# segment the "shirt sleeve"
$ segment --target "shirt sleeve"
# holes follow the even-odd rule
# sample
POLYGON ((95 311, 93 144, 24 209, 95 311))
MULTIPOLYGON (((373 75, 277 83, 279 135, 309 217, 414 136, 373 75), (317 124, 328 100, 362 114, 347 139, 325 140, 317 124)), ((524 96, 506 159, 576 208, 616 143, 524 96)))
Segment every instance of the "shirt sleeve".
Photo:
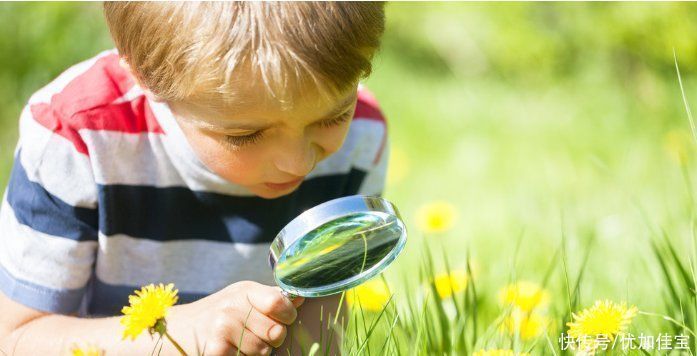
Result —
POLYGON ((375 96, 364 86, 359 85, 357 102, 352 127, 360 143, 355 145, 354 152, 356 159, 353 165, 366 173, 356 194, 381 196, 384 191, 389 152, 387 121, 375 96))
POLYGON ((73 313, 78 311, 93 273, 98 237, 97 192, 88 155, 76 149, 78 134, 62 123, 48 104, 35 103, 26 106, 20 118, 20 135, 9 180, 0 208, 0 291, 11 299, 32 308, 53 313, 73 313))

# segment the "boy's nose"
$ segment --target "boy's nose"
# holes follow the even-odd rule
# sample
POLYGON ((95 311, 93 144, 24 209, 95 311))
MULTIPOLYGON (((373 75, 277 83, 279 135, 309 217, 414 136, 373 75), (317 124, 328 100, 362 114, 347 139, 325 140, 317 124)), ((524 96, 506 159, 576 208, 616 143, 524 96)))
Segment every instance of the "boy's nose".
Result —
POLYGON ((294 148, 288 147, 284 147, 281 154, 279 154, 275 162, 277 168, 285 173, 298 177, 303 177, 310 173, 314 168, 320 154, 319 147, 314 144, 308 142, 304 142, 299 144, 294 145, 294 148))

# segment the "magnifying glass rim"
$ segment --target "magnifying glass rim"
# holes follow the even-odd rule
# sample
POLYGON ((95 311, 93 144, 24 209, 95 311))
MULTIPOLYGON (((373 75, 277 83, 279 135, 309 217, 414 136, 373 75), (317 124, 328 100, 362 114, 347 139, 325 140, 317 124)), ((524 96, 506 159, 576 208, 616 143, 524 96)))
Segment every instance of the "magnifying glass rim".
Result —
POLYGON ((395 205, 382 197, 361 195, 353 195, 335 199, 321 204, 307 210, 287 224, 276 237, 270 247, 269 262, 272 268, 275 281, 281 288, 293 294, 305 297, 316 297, 334 294, 355 286, 371 278, 382 271, 388 264, 394 260, 401 251, 406 243, 406 228, 395 205), (394 216, 404 233, 397 245, 381 260, 370 268, 359 274, 348 279, 323 286, 308 288, 298 288, 284 284, 276 276, 276 266, 284 251, 302 237, 326 223, 342 217, 359 213, 369 213, 372 212, 382 213, 394 216))

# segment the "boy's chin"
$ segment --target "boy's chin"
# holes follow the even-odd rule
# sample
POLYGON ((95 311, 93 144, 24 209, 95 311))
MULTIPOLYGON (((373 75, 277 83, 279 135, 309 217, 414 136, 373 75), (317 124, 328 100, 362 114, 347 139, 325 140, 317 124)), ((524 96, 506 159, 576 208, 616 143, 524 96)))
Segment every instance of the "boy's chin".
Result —
POLYGON ((292 193, 299 188, 295 187, 285 190, 280 190, 272 189, 267 187, 262 184, 259 188, 259 186, 250 189, 252 193, 261 198, 266 199, 273 199, 278 198, 292 193))

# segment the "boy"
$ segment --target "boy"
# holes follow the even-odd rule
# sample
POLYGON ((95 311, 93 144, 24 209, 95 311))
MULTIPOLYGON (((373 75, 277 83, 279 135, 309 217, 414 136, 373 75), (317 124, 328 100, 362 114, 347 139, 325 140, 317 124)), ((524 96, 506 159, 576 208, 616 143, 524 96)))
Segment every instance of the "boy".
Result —
MULTIPOLYGON (((374 100, 357 83, 368 73, 384 27, 384 5, 369 3, 138 3, 105 3, 104 12, 118 51, 106 52, 73 67, 31 98, 20 119, 20 139, 15 154, 15 162, 0 213, 0 349, 9 354, 58 354, 75 342, 91 342, 111 354, 146 354, 153 350, 154 341, 142 336, 134 342, 123 342, 117 315, 133 291, 146 283, 175 283, 181 301, 167 316, 169 332, 190 352, 205 344, 206 354, 267 354, 284 342, 287 328, 296 318, 312 332, 319 322, 319 304, 328 312, 337 309, 337 298, 306 300, 299 298, 290 301, 275 287, 267 261, 269 243, 285 224, 307 208, 337 197, 354 194, 381 194, 387 157, 385 124, 374 100)), ((175 352, 167 342, 163 354, 175 352)))

